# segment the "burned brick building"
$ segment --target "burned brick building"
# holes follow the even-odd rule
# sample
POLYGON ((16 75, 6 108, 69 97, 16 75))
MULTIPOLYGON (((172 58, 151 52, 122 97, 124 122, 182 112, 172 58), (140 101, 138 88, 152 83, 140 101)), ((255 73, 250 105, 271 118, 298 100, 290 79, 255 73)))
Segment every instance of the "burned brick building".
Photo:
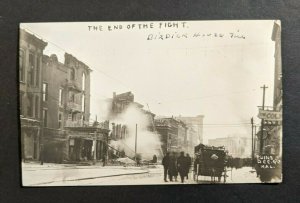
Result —
POLYGON ((59 62, 57 56, 54 54, 50 56, 43 56, 43 70, 42 99, 43 103, 42 107, 44 128, 43 133, 43 141, 44 157, 45 161, 52 162, 75 161, 85 161, 97 159, 102 159, 106 149, 106 142, 108 134, 108 122, 101 126, 93 124, 89 122, 90 114, 90 77, 91 69, 85 64, 66 52, 64 63, 59 62))
POLYGON ((46 42, 33 35, 22 29, 20 31, 19 54, 19 103, 20 113, 21 135, 21 140, 22 148, 21 146, 22 156, 22 160, 38 160, 40 155, 41 124, 42 118, 41 106, 42 90, 42 60, 43 52, 47 44, 46 42))
MULTIPOLYGON (((155 114, 149 111, 143 109, 144 107, 143 105, 134 101, 134 96, 132 92, 128 92, 119 94, 114 93, 113 94, 113 98, 110 100, 111 104, 111 110, 109 116, 109 120, 113 120, 117 118, 124 113, 129 107, 133 107, 135 108, 143 114, 146 115, 148 121, 146 122, 148 123, 147 130, 153 132, 155 129, 154 124, 154 120, 155 114)), ((125 139, 128 134, 128 129, 127 131, 126 125, 118 123, 112 123, 112 139, 116 140, 121 139, 125 139)))

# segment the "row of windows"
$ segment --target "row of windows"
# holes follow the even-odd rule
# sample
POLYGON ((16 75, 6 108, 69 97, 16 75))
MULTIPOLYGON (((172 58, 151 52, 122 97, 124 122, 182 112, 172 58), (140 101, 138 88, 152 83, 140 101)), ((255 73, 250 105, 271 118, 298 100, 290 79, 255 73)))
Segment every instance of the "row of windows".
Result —
MULTIPOLYGON (((70 78, 71 80, 75 80, 76 79, 75 74, 76 76, 75 71, 75 69, 73 68, 71 68, 70 74, 70 78)), ((85 88, 86 76, 84 72, 82 75, 82 89, 84 92, 85 88)))
MULTIPOLYGON (((33 117, 38 118, 39 116, 39 96, 35 95, 31 93, 28 93, 27 97, 28 101, 28 105, 26 107, 26 115, 30 117, 33 117)), ((24 99, 24 92, 20 92, 20 113, 21 115, 25 115, 24 99)))
MULTIPOLYGON (((41 69, 40 62, 41 58, 40 56, 36 56, 32 53, 29 53, 29 56, 28 60, 29 67, 27 72, 27 83, 32 86, 39 86, 40 79, 39 74, 40 76, 40 67, 41 69)), ((23 82, 26 82, 25 80, 26 62, 26 55, 24 50, 20 49, 19 52, 19 80, 23 82)), ((71 80, 75 80, 76 78, 75 70, 73 67, 70 72, 70 78, 71 80)), ((84 72, 82 75, 82 89, 85 90, 85 88, 86 76, 84 72)))
MULTIPOLYGON (((43 90, 42 94, 43 96, 43 100, 44 102, 48 100, 48 85, 47 83, 43 83, 43 90)), ((61 108, 63 105, 63 88, 59 88, 58 103, 61 108)), ((81 104, 82 109, 80 110, 84 111, 85 109, 85 95, 82 95, 82 99, 81 97, 82 106, 81 104)), ((71 93, 69 97, 69 101, 71 102, 75 102, 75 94, 73 93, 71 93)))
MULTIPOLYGON (((39 86, 40 78, 40 62, 41 58, 40 56, 36 56, 32 53, 29 53, 29 57, 28 60, 29 67, 27 71, 27 81, 28 85, 33 86, 39 86)), ((19 51, 19 80, 23 82, 27 82, 25 80, 26 62, 26 58, 25 51, 21 49, 19 51)))
MULTIPOLYGON (((43 109, 43 125, 44 127, 48 127, 48 109, 43 109)), ((60 128, 62 128, 62 113, 59 113, 58 118, 59 129, 60 128)))
MULTIPOLYGON (((43 125, 44 127, 48 127, 48 109, 43 109, 43 125)), ((58 127, 59 129, 63 127, 63 113, 59 112, 58 115, 58 127)), ((76 114, 74 113, 70 114, 69 113, 69 117, 72 117, 68 119, 74 121, 78 120, 76 118, 76 114)), ((81 119, 84 120, 84 116, 82 114, 81 119)))
MULTIPOLYGON (((48 115, 48 109, 43 109, 43 125, 44 127, 48 127, 48 117, 47 119, 48 115)), ((64 126, 62 125, 63 119, 63 114, 60 112, 59 111, 58 118, 58 128, 62 128, 64 126)))

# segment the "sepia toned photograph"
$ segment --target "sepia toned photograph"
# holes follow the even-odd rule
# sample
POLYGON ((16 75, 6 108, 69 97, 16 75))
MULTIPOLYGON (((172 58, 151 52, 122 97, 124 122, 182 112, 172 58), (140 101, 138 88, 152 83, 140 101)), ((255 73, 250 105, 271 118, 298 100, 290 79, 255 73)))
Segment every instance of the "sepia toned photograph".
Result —
POLYGON ((73 186, 213 184, 262 183, 281 183, 283 179, 282 164, 282 99, 281 20, 223 20, 221 21, 152 21, 110 22, 69 22, 21 23, 19 31, 19 101, 22 183, 24 187, 73 186))

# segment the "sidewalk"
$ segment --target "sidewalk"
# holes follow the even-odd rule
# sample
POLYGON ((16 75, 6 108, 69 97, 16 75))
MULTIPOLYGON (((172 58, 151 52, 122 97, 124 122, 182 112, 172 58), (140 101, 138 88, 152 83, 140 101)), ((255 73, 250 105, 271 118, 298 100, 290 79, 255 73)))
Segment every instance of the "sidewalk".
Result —
POLYGON ((85 166, 73 164, 60 164, 44 163, 44 166, 37 163, 22 163, 22 178, 23 186, 44 186, 50 184, 68 181, 75 181, 92 179, 99 178, 111 177, 128 175, 139 174, 145 174, 149 172, 149 170, 138 167, 111 166, 94 165, 90 166, 85 166))

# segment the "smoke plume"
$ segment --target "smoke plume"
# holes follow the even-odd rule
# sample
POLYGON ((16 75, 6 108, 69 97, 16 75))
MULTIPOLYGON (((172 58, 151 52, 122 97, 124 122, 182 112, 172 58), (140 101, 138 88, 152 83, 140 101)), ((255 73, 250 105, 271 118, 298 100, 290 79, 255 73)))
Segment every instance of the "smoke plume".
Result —
MULTIPOLYGON (((133 157, 135 153, 135 146, 136 126, 137 124, 137 153, 142 155, 142 159, 148 160, 152 159, 153 155, 160 156, 161 154, 161 148, 160 135, 157 133, 149 131, 148 127, 153 127, 153 124, 151 120, 151 116, 146 114, 140 109, 134 105, 130 105, 125 111, 114 119, 109 122, 112 123, 126 125, 127 130, 127 134, 125 139, 110 142, 111 146, 120 151, 124 150, 127 156, 133 157)), ((112 128, 112 126, 109 127, 112 128)))

